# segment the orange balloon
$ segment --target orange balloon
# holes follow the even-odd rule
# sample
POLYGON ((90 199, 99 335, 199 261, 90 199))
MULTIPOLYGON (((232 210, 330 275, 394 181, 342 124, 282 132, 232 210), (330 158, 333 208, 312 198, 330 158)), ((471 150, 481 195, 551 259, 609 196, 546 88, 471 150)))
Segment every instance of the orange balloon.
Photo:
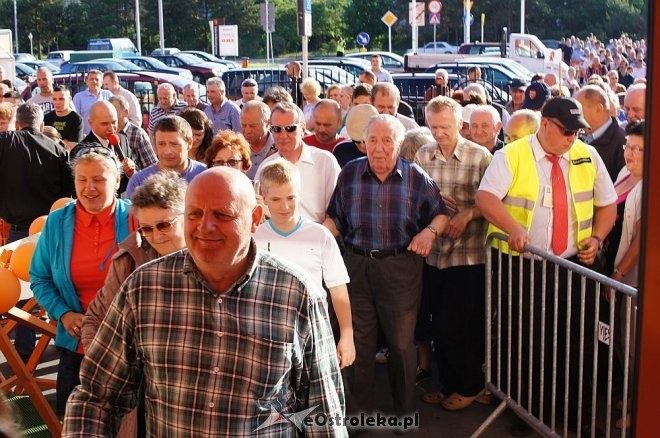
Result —
POLYGON ((20 297, 21 289, 20 283, 15 274, 6 268, 0 268, 0 315, 11 309, 17 302, 20 297))
POLYGON ((29 228, 29 235, 32 235, 42 231, 43 228, 47 218, 47 215, 43 215, 35 219, 32 223, 29 228))
POLYGON ((70 202, 74 199, 67 197, 64 198, 61 198, 55 201, 52 205, 50 209, 50 212, 61 208, 70 202))
POLYGON ((22 243, 14 250, 10 259, 10 270, 20 279, 29 282, 30 280, 29 272, 31 260, 37 245, 37 241, 27 241, 22 243))

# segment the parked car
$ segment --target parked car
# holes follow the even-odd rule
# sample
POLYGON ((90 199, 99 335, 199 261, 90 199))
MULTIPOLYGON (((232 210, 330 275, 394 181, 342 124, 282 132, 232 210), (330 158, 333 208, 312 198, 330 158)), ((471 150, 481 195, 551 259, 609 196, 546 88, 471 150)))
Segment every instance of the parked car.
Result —
MULTIPOLYGON (((179 96, 180 100, 183 100, 183 89, 186 84, 194 82, 181 76, 164 73, 144 71, 134 72, 120 71, 116 72, 122 86, 135 94, 144 110, 150 111, 157 102, 156 87, 162 83, 171 83, 179 96)), ((54 84, 64 84, 71 89, 72 95, 87 88, 84 78, 84 73, 78 73, 53 75, 54 84)), ((33 80, 22 94, 22 97, 26 100, 41 91, 33 80)), ((206 100, 206 90, 205 86, 198 84, 200 92, 200 99, 206 100)))
MULTIPOLYGON (((452 45, 444 41, 428 42, 423 46, 417 50, 417 53, 439 53, 450 54, 458 52, 458 46, 452 45)), ((409 50, 405 53, 415 53, 411 50, 409 50)))
POLYGON ((18 62, 25 60, 36 60, 36 59, 32 54, 28 53, 22 53, 18 52, 20 53, 14 53, 13 55, 15 60, 18 62))
POLYGON ((36 70, 29 66, 20 62, 16 62, 15 67, 16 77, 23 79, 27 82, 31 81, 36 78, 36 70))
POLYGON ((480 42, 478 43, 465 43, 460 46, 458 52, 459 54, 470 55, 481 55, 496 56, 500 56, 501 52, 501 47, 500 43, 494 42, 480 42))
POLYGON ((38 70, 39 68, 44 67, 51 71, 51 73, 55 74, 59 73, 60 69, 59 66, 53 64, 49 62, 40 60, 25 60, 20 62, 30 67, 34 69, 34 70, 38 70))
POLYGON ((559 49, 561 44, 562 43, 558 40, 552 39, 543 39, 545 40, 541 40, 546 47, 550 49, 559 49))
MULTIPOLYGON (((279 66, 277 67, 255 68, 246 68, 232 69, 223 73, 222 78, 226 86, 226 94, 230 99, 235 100, 241 99, 241 83, 248 78, 252 78, 257 82, 259 95, 263 95, 264 91, 269 88, 275 86, 282 86, 291 92, 291 80, 287 77, 286 68, 279 66)), ((309 66, 309 76, 317 80, 321 85, 324 90, 331 85, 336 83, 345 84, 350 84, 355 82, 355 76, 345 71, 333 66, 324 67, 320 66, 309 66), (353 82, 340 82, 345 79, 353 82)))
POLYGON ((163 55, 170 55, 182 52, 177 48, 166 48, 162 49, 162 51, 159 47, 158 49, 154 49, 150 54, 150 56, 163 55))
POLYGON ((233 61, 219 58, 216 56, 203 51, 192 50, 188 50, 181 53, 187 53, 196 56, 204 61, 211 62, 219 63, 227 66, 228 69, 239 68, 240 66, 239 64, 233 61))
POLYGON ((177 75, 181 76, 187 79, 193 80, 192 74, 189 70, 181 68, 168 66, 161 61, 155 58, 146 56, 138 56, 127 58, 128 61, 148 71, 155 71, 177 75))
MULTIPOLYGON (((60 74, 80 73, 84 73, 90 70, 95 69, 102 71, 111 70, 115 72, 122 72, 130 71, 130 69, 118 62, 113 60, 109 60, 95 59, 96 60, 68 63, 63 64, 60 69, 60 74)), ((137 69, 137 66, 133 66, 137 69)))
POLYGON ((369 51, 365 52, 358 52, 345 55, 345 57, 350 58, 354 58, 363 59, 370 62, 372 55, 380 55, 382 59, 383 63, 383 68, 393 73, 398 72, 403 72, 404 68, 404 58, 396 53, 381 51, 369 51))
POLYGON ((524 79, 530 82, 534 73, 516 61, 508 58, 485 56, 475 56, 473 57, 467 57, 454 60, 458 63, 474 64, 482 66, 483 65, 498 65, 503 67, 515 74, 518 75, 519 79, 524 79))
POLYGON ((433 74, 437 68, 442 68, 446 70, 451 74, 455 74, 465 78, 467 77, 467 71, 470 67, 477 66, 481 69, 483 80, 492 84, 503 91, 508 91, 510 83, 513 79, 517 79, 529 81, 530 78, 514 72, 500 65, 496 64, 467 63, 458 61, 459 62, 436 64, 425 71, 433 74))
MULTIPOLYGON (((371 62, 366 60, 353 58, 349 59, 345 58, 333 58, 329 57, 327 58, 316 58, 308 60, 308 65, 318 67, 335 67, 340 68, 348 72, 357 77, 364 70, 371 70, 371 62)), ((342 83, 352 83, 346 80, 343 80, 342 83)))
POLYGON ((229 69, 223 64, 214 63, 203 61, 199 58, 193 55, 185 53, 178 53, 161 55, 152 53, 151 56, 160 60, 165 64, 172 67, 184 68, 190 70, 193 76, 193 80, 199 83, 205 83, 210 77, 221 77, 224 72, 229 69))
POLYGON ((47 61, 55 65, 60 66, 64 63, 70 61, 70 54, 74 52, 73 50, 60 50, 56 51, 52 51, 47 54, 46 61, 47 61))

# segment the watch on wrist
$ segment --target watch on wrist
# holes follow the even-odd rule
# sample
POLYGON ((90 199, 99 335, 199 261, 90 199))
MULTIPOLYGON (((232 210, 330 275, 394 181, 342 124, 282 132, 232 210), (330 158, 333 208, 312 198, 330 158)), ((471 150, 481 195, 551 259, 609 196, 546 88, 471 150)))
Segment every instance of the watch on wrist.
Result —
POLYGON ((429 229, 432 233, 433 232, 436 237, 437 237, 438 233, 437 229, 434 227, 430 225, 425 228, 429 229))

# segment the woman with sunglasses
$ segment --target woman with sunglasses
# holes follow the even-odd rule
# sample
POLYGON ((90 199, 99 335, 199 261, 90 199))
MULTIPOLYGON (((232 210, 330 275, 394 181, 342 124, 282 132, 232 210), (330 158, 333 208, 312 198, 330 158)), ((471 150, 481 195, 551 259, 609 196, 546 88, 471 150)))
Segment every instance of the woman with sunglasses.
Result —
POLYGON ((130 234, 129 202, 115 197, 120 181, 121 166, 111 149, 91 144, 81 144, 72 164, 77 200, 50 214, 37 245, 30 268, 31 288, 37 300, 58 323, 55 344, 60 353, 57 378, 57 414, 64 414, 66 402, 73 388, 79 384, 79 370, 84 348, 80 342, 83 314, 103 283, 108 272, 112 257, 118 248, 118 244, 130 234))
MULTIPOLYGON (((119 248, 114 257, 103 286, 89 306, 83 320, 81 340, 86 351, 90 345, 106 313, 124 280, 138 267, 147 262, 182 249, 186 247, 183 229, 183 216, 185 195, 187 183, 173 171, 164 171, 151 176, 133 193, 131 211, 138 220, 140 227, 119 244, 119 248)), ((123 418, 118 436, 136 436, 136 409, 123 418)))
POLYGON ((251 153, 249 144, 242 134, 229 130, 224 130, 218 132, 214 137, 209 148, 207 149, 205 157, 205 162, 208 168, 219 166, 226 166, 234 168, 246 174, 252 165, 250 157, 251 153))

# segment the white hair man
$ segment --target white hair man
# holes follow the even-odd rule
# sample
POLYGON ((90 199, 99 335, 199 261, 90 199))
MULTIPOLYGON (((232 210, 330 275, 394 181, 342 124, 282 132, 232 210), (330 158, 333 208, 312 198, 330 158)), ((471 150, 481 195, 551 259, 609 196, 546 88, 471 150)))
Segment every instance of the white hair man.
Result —
POLYGON ((493 107, 489 105, 477 105, 472 112, 470 116, 470 134, 471 140, 478 144, 487 148, 492 153, 502 148, 504 143, 498 137, 502 128, 502 124, 500 116, 497 110, 493 107))

